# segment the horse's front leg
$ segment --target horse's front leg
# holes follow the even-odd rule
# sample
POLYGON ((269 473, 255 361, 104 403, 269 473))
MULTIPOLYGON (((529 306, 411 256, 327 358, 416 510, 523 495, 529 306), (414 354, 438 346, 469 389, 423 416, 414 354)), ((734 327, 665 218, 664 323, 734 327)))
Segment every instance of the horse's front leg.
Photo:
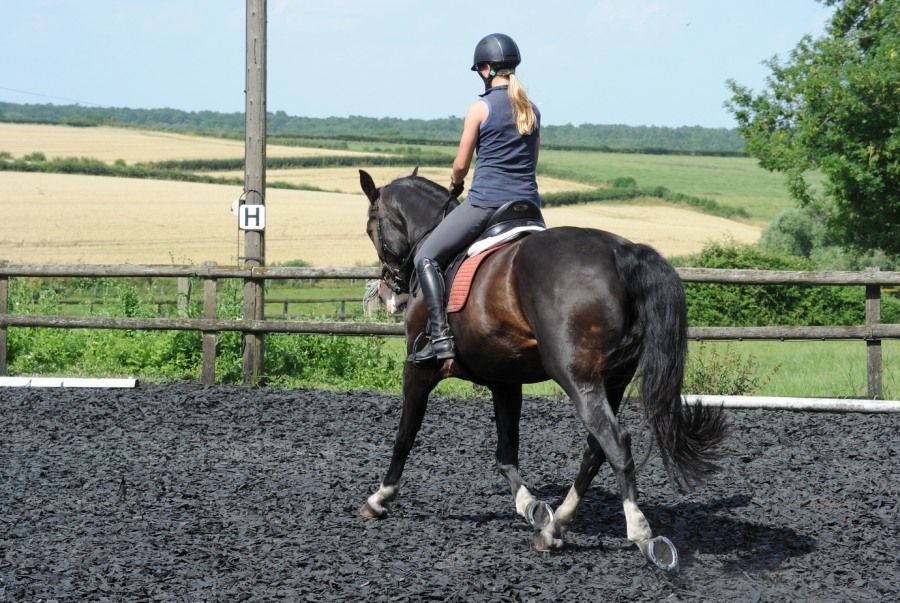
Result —
POLYGON ((541 529, 553 518, 550 506, 534 497, 521 478, 518 465, 519 445, 519 430, 522 402, 522 388, 520 384, 505 384, 490 387, 494 405, 496 427, 498 436, 496 454, 498 472, 505 477, 509 484, 515 501, 516 512, 537 529, 541 529))
POLYGON ((387 514, 387 504, 396 496, 403 471, 411 449, 422 424, 426 410, 428 396, 440 379, 436 373, 416 366, 408 362, 404 364, 403 387, 403 404, 398 431, 395 440, 391 461, 387 472, 378 490, 367 499, 360 512, 363 516, 369 518, 384 518, 387 514))

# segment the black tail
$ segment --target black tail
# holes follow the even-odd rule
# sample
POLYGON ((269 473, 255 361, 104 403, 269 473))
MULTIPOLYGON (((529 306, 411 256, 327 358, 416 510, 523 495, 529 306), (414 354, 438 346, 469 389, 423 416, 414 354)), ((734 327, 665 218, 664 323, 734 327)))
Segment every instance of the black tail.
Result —
POLYGON ((692 487, 719 469, 713 461, 717 458, 716 448, 728 434, 729 428, 721 409, 687 405, 681 397, 687 349, 687 321, 685 296, 681 281, 675 270, 657 251, 647 245, 634 244, 622 246, 616 255, 617 270, 632 300, 633 325, 630 338, 639 353, 638 372, 640 380, 640 395, 649 423, 654 431, 664 464, 678 488, 692 487))

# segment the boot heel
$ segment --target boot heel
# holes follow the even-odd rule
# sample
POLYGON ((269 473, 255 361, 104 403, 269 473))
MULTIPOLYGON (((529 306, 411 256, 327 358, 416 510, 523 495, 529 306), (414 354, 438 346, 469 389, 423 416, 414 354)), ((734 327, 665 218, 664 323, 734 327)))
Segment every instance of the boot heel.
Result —
POLYGON ((443 360, 450 359, 455 357, 455 349, 453 337, 447 336, 449 337, 442 338, 432 342, 432 348, 434 351, 435 357, 439 360, 443 360))

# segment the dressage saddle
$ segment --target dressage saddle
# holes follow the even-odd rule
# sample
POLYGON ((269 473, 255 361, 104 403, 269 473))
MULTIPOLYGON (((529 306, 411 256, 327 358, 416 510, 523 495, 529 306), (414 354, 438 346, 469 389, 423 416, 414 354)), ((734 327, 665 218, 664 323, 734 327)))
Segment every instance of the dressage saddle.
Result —
POLYGON ((444 272, 447 307, 447 313, 459 311, 465 304, 473 278, 482 260, 492 252, 515 239, 546 228, 540 208, 536 204, 526 201, 512 201, 500 207, 490 219, 483 232, 471 245, 461 251, 444 272))

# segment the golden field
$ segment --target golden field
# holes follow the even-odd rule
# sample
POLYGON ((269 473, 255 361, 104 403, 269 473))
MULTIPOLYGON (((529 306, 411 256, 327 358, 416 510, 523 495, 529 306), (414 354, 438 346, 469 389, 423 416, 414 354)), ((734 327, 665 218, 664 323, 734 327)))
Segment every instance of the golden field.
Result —
MULTIPOLYGON (((16 263, 118 263, 177 264, 210 261, 233 265, 244 250, 231 205, 243 192, 236 186, 59 174, 0 172, 0 212, 0 258, 16 263)), ((352 168, 269 170, 266 179, 317 187, 328 192, 269 189, 267 199, 266 257, 269 264, 300 259, 317 266, 373 265, 377 257, 365 233, 366 200, 359 188, 358 169, 352 168)), ((88 128, 42 125, 0 124, 0 149, 17 158, 38 151, 49 157, 93 157, 110 163, 120 158, 129 163, 173 159, 243 157, 243 142, 170 133, 106 127, 88 128)), ((625 204, 594 204, 545 209, 545 216, 549 226, 573 225, 601 228, 653 246, 668 256, 698 252, 708 241, 728 239, 751 244, 759 238, 760 228, 649 200, 625 204)), ((366 154, 271 145, 267 151, 269 156, 366 154)), ((380 186, 411 172, 408 168, 366 167, 380 186)), ((576 182, 539 177, 543 193, 591 188, 576 182)), ((442 183, 449 180, 449 168, 421 168, 419 174, 442 183)), ((215 174, 241 176, 241 172, 215 174)))
MULTIPOLYGON (((243 251, 231 205, 242 191, 236 186, 70 175, 0 172, 0 210, 5 218, 0 222, 0 258, 15 263, 113 263, 180 264, 210 260, 232 265, 243 251)), ((266 258, 269 264, 300 259, 317 266, 371 265, 377 257, 365 233, 367 200, 361 192, 352 194, 269 189, 267 200, 266 258)), ((667 205, 596 204, 585 206, 545 209, 545 216, 549 226, 575 225, 602 228, 653 246, 668 256, 698 251, 707 241, 727 238, 750 243, 759 237, 759 228, 667 205)))
MULTIPOLYGON (((84 128, 48 125, 0 123, 0 152, 5 151, 17 158, 36 152, 42 152, 48 159, 56 157, 86 157, 98 159, 108 163, 121 159, 130 164, 142 162, 170 160, 243 158, 245 149, 242 141, 220 139, 167 132, 107 127, 94 127, 84 128)), ((292 157, 350 155, 365 156, 369 154, 348 151, 268 145, 266 154, 271 157, 292 157)))

